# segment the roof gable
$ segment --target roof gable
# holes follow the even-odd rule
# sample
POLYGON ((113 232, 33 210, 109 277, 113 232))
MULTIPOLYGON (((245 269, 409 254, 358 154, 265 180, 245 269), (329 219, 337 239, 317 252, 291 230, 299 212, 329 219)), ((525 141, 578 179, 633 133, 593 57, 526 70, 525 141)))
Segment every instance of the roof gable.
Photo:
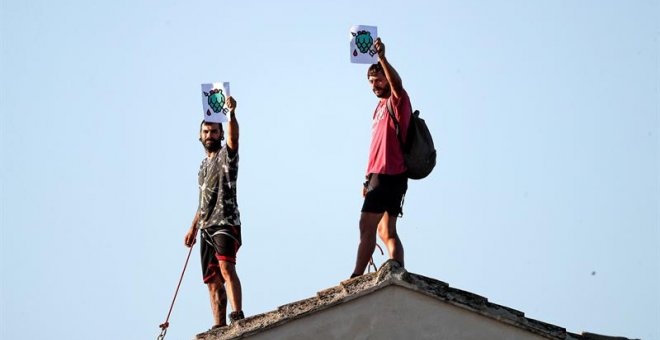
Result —
MULTIPOLYGON (((501 305, 490 303, 487 298, 455 288, 450 287, 447 283, 420 275, 408 272, 395 261, 389 260, 377 272, 368 274, 341 282, 340 285, 318 292, 316 296, 281 306, 277 310, 253 316, 237 322, 233 325, 214 330, 198 335, 196 339, 201 340, 231 339, 263 335, 272 337, 278 328, 291 327, 295 321, 303 318, 319 323, 322 319, 321 314, 330 316, 330 309, 336 310, 363 300, 373 304, 376 300, 372 299, 378 292, 386 289, 390 292, 403 290, 412 293, 420 294, 425 297, 416 303, 432 302, 465 312, 487 318, 496 323, 503 323, 503 329, 514 327, 509 331, 524 331, 532 338, 538 337, 550 339, 603 340, 627 339, 624 338, 605 337, 589 333, 579 335, 566 332, 564 328, 525 317, 524 313, 501 305)), ((332 321, 350 329, 351 319, 347 319, 335 313, 332 321)), ((354 310, 344 314, 357 319, 361 315, 354 310)), ((415 323, 413 327, 420 327, 420 323, 415 323)), ((400 323, 391 327, 401 327, 400 323)), ((375 297, 381 301, 386 299, 375 297)), ((404 299, 411 299, 411 295, 404 299)))

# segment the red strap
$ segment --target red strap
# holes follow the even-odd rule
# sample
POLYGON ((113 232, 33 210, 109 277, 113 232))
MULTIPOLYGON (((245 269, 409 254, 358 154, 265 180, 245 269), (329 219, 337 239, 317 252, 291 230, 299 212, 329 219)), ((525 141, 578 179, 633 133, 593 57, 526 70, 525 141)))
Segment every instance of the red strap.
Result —
MULTIPOLYGON (((183 279, 192 250, 194 246, 194 242, 193 245, 191 245, 185 261, 184 265, 176 290, 167 315, 165 322, 158 326, 162 329, 161 333, 157 339, 160 340, 164 339, 167 329, 169 326, 169 319, 176 299, 178 294, 179 289, 183 279)), ((195 239, 197 231, 196 229, 192 238, 195 239)))

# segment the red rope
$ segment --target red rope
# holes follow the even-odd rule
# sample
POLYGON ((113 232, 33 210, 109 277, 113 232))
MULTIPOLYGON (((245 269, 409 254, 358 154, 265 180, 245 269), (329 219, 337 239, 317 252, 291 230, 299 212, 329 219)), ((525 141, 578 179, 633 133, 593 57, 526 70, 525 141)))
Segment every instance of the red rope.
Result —
MULTIPOLYGON (((375 273, 377 270, 377 268, 375 264, 373 259, 373 255, 372 255, 369 262, 367 267, 368 273, 370 273, 371 267, 372 266, 373 266, 375 273)), ((382 249, 378 243, 376 243, 376 247, 380 250, 381 255, 384 255, 384 253, 382 249)), ((375 248, 374 251, 375 253, 375 248)))
MULTIPOLYGON (((179 289, 183 279, 192 250, 194 246, 194 242, 190 247, 189 251, 186 258, 184 265, 177 287, 166 318, 165 322, 159 326, 162 330, 160 336, 156 339, 160 340, 163 339, 166 333, 169 326, 169 319, 173 309, 174 304, 178 294, 179 289)), ((196 229, 193 235, 193 240, 195 240, 197 231, 196 229)))

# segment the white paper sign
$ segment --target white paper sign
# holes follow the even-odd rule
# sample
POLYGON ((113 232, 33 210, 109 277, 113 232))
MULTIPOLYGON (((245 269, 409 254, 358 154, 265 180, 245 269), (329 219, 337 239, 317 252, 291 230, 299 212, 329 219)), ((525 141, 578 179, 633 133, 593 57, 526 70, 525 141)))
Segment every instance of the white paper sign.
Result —
POLYGON ((374 64, 378 62, 378 56, 376 51, 373 46, 373 44, 377 37, 377 26, 354 25, 350 29, 349 39, 350 39, 350 59, 352 63, 370 64, 374 64))
POLYGON ((228 121, 227 114, 230 110, 226 107, 227 99, 230 95, 230 87, 229 82, 218 82, 214 83, 201 84, 201 92, 203 108, 204 122, 222 123, 228 121))

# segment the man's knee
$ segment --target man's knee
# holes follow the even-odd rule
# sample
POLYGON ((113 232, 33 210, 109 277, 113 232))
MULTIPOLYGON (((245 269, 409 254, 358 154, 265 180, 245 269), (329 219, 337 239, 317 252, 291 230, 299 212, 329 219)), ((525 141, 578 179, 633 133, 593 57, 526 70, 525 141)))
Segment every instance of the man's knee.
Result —
POLYGON ((385 213, 382 218, 378 225, 378 234, 384 241, 389 240, 395 239, 398 237, 396 229, 396 223, 397 217, 391 217, 389 214, 385 213))
POLYGON ((210 292, 215 292, 224 290, 224 282, 222 278, 217 275, 207 282, 207 286, 210 292))
POLYGON ((225 280, 230 280, 235 277, 236 277, 236 273, 235 266, 233 263, 226 261, 221 261, 220 264, 221 273, 225 280))
POLYGON ((359 224, 360 230, 361 235, 375 235, 375 232, 378 227, 378 224, 382 215, 377 213, 370 213, 362 212, 361 215, 359 224))

